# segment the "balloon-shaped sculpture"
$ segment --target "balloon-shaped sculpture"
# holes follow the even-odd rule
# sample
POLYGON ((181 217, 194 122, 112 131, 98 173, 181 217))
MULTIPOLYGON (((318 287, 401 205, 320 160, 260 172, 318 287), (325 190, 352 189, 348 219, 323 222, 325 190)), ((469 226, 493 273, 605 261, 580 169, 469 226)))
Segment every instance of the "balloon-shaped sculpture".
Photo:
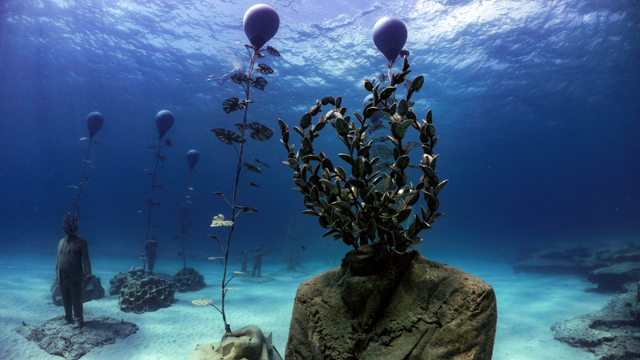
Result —
POLYGON ((243 21, 243 27, 246 35, 253 46, 258 50, 276 34, 279 28, 279 17, 276 11, 271 6, 264 4, 256 4, 246 11, 243 21))
POLYGON ((195 149, 191 149, 193 150, 188 151, 187 156, 187 161, 191 170, 193 170, 194 166, 195 166, 199 159, 199 153, 195 149))
POLYGON ((383 17, 375 23, 373 30, 373 39, 376 46, 385 56, 389 61, 391 63, 395 61, 399 53, 402 49, 407 39, 407 29, 401 20, 393 17, 383 17))
POLYGON ((159 139, 162 139, 163 137, 168 131, 174 123, 174 115, 170 111, 166 110, 161 110, 163 111, 158 112, 155 119, 156 123, 159 133, 159 139))
MULTIPOLYGON (((365 106, 369 103, 373 102, 373 95, 371 94, 367 96, 366 96, 363 101, 363 106, 365 106)), ((371 118, 371 120, 370 120, 372 124, 378 122, 380 119, 378 113, 379 112, 375 112, 371 118)))
POLYGON ((91 138, 100 130, 104 123, 104 119, 103 115, 99 112, 92 112, 88 115, 87 120, 87 124, 89 132, 91 138))

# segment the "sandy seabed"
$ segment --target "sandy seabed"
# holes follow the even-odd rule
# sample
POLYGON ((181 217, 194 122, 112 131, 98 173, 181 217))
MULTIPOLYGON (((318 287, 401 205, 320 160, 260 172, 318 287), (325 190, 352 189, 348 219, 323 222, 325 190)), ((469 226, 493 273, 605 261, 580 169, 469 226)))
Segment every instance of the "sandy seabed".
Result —
MULTIPOLYGON (((478 259, 472 261, 439 259, 434 256, 434 260, 454 266, 478 276, 494 287, 498 303, 498 321, 493 360, 565 360, 596 359, 592 354, 554 340, 550 328, 554 323, 602 308, 612 296, 585 292, 585 288, 593 287, 587 280, 569 276, 515 274, 507 263, 478 259)), ((138 332, 111 345, 94 349, 81 359, 111 360, 144 359, 172 360, 187 359, 193 352, 197 343, 218 342, 224 332, 221 316, 211 307, 195 307, 190 300, 211 298, 219 305, 221 273, 219 264, 192 262, 188 264, 204 275, 207 288, 194 293, 175 293, 176 302, 170 307, 141 315, 121 312, 117 305, 117 296, 110 296, 84 304, 84 310, 100 316, 107 316, 135 323, 139 328, 138 332)), ((61 360, 61 357, 50 355, 14 331, 22 322, 33 324, 63 314, 63 308, 52 304, 50 292, 55 266, 55 256, 15 255, 4 253, 0 257, 0 359, 7 360, 37 359, 42 360, 61 360)), ((274 276, 276 281, 265 284, 255 284, 233 281, 234 291, 227 295, 226 307, 228 320, 233 329, 252 324, 273 333, 273 343, 283 357, 296 289, 305 278, 274 276)), ((108 294, 109 280, 118 273, 140 264, 128 259, 110 259, 97 257, 92 259, 93 274, 101 278, 102 284, 108 294)), ((156 264, 156 272, 175 274, 181 267, 181 262, 160 262, 156 264)), ((263 275, 272 275, 285 267, 282 263, 264 261, 263 275)), ((329 270, 328 266, 318 263, 306 265, 312 269, 310 276, 329 270)))

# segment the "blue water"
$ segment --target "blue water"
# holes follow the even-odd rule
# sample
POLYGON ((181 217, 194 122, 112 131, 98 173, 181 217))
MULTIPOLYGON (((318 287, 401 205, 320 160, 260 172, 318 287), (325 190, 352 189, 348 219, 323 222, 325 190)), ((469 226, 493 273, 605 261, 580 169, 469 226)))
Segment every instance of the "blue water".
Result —
MULTIPOLYGON (((258 158, 270 165, 261 174, 247 173, 240 182, 260 184, 242 192, 237 203, 261 210, 238 217, 231 250, 235 257, 243 245, 273 247, 272 262, 286 254, 283 243, 291 219, 304 210, 300 193, 292 191, 291 170, 280 163, 287 157, 279 140, 278 117, 293 127, 316 100, 326 95, 341 96, 349 112, 360 111, 366 93, 360 82, 384 71, 385 60, 372 41, 372 26, 381 16, 398 16, 407 26, 412 75, 425 74, 425 87, 413 97, 420 118, 431 108, 440 139, 437 147, 439 176, 450 181, 440 196, 441 210, 448 214, 423 235, 422 253, 437 260, 438 253, 507 258, 525 247, 564 243, 640 239, 640 7, 636 1, 332 1, 270 1, 280 15, 280 30, 268 44, 280 50, 281 58, 268 56, 261 61, 275 69, 264 92, 252 89, 248 121, 259 121, 275 130, 276 135, 267 142, 247 141, 244 159, 258 158)), ((82 199, 80 233, 89 240, 92 256, 109 255, 137 257, 142 251, 147 217, 136 212, 146 209, 151 179, 143 171, 154 166, 153 149, 145 148, 158 137, 154 114, 166 108, 175 115, 175 124, 167 134, 174 147, 162 149, 167 159, 156 180, 165 188, 156 190, 154 214, 160 255, 156 268, 162 269, 162 261, 181 261, 172 255, 180 249, 171 239, 180 232, 179 207, 189 170, 185 153, 196 148, 201 154, 192 181, 192 222, 189 252, 199 258, 221 255, 219 248, 206 234, 224 235, 223 230, 208 227, 214 215, 230 213, 227 205, 211 191, 232 192, 237 158, 232 147, 219 142, 209 129, 241 123, 241 112, 224 114, 222 100, 244 95, 238 84, 206 82, 208 75, 220 76, 237 66, 249 63, 246 50, 235 41, 246 42, 241 18, 254 1, 125 1, 3 0, 0 4, 0 247, 3 252, 53 253, 62 234, 61 220, 77 193, 79 171, 87 144, 86 116, 94 110, 103 113, 106 123, 93 140, 104 143, 90 157, 88 196, 82 199)), ((314 218, 301 215, 305 259, 324 257, 328 247, 340 255, 350 249, 344 243, 318 238, 324 232, 314 218)), ((335 154, 341 145, 329 127, 321 133, 326 153, 335 154)))

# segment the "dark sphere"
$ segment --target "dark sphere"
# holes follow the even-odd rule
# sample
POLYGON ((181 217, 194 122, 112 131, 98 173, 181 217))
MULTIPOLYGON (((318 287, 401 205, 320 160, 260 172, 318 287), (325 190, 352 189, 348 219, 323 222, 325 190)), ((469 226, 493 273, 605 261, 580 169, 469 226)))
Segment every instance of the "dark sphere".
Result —
POLYGON ((104 119, 103 115, 99 112, 92 112, 88 115, 87 120, 87 124, 89 132, 91 138, 100 130, 104 123, 104 119))
POLYGON ((248 9, 243 20, 243 25, 245 33, 251 44, 258 50, 276 34, 279 28, 279 17, 276 11, 271 6, 263 4, 257 4, 248 9))
POLYGON ((390 62, 395 60, 405 44, 407 37, 407 29, 401 20, 393 17, 384 17, 377 21, 373 29, 373 39, 376 46, 385 56, 390 62))
POLYGON ((175 121, 174 116, 170 111, 166 110, 161 110, 163 111, 158 112, 155 119, 156 123, 159 133, 159 138, 162 139, 166 132, 171 128, 175 121))
POLYGON ((187 156, 187 161, 191 170, 193 170, 194 167, 197 162, 198 162, 199 158, 199 153, 195 149, 191 149, 193 150, 188 151, 187 156))

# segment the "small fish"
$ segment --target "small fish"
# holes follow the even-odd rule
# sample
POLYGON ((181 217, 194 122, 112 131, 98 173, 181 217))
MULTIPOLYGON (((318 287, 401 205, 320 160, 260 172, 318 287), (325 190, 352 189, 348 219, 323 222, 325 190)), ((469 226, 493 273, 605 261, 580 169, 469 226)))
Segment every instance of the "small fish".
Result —
POLYGON ((73 185, 71 185, 66 187, 71 188, 78 189, 78 187, 73 185))
POLYGON ((90 163, 92 162, 89 160, 82 160, 83 162, 91 164, 90 163))
POLYGON ((302 250, 306 250, 305 246, 303 244, 302 246, 302 250))
POLYGON ((195 190, 191 187, 188 187, 188 190, 193 190, 191 191, 195 190))
POLYGON ((90 181, 84 181, 83 184, 89 184, 92 182, 90 181))
POLYGON ((145 213, 145 211, 140 210, 136 213, 145 213))
POLYGON ((81 137, 79 141, 82 141, 90 139, 87 137, 82 137, 82 139, 81 137))
POLYGON ((183 256, 183 251, 178 251, 175 255, 175 257, 179 257, 183 256))
POLYGON ((247 72, 241 67, 234 69, 230 72, 224 75, 220 78, 216 78, 214 75, 210 75, 207 80, 208 81, 214 81, 214 80, 220 85, 222 85, 234 75, 239 73, 243 73, 247 72))

